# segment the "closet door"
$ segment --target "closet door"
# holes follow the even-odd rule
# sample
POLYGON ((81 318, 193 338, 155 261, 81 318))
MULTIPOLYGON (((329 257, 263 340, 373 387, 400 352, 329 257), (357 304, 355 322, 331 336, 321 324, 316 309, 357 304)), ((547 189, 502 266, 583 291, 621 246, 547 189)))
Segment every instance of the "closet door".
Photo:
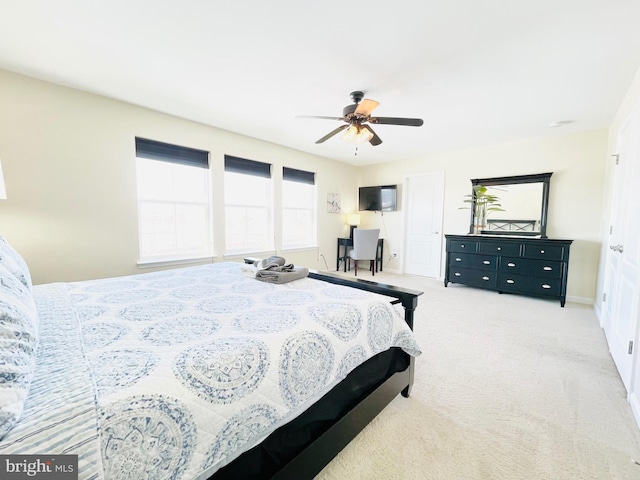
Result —
POLYGON ((439 278, 442 259, 442 228, 444 204, 444 172, 406 177, 403 186, 406 215, 404 221, 405 225, 404 248, 404 273, 439 278))
POLYGON ((630 403, 637 402, 640 385, 640 371, 638 367, 638 321, 640 293, 640 214, 640 150, 640 103, 634 110, 627 125, 621 130, 618 145, 618 157, 615 172, 612 221, 607 252, 607 261, 604 290, 606 297, 603 310, 603 325, 611 353, 629 395, 630 403))

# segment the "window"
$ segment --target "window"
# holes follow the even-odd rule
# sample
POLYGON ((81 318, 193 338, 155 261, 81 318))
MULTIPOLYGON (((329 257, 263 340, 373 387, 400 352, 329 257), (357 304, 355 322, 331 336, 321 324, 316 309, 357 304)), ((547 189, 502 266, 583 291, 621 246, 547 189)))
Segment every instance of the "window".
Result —
POLYGON ((136 138, 136 160, 139 230, 140 258, 141 263, 159 261, 176 260, 209 256, 213 254, 210 223, 211 213, 209 182, 208 152, 140 138, 136 138))
POLYGON ((282 202, 283 248, 297 248, 315 246, 317 242, 316 231, 316 202, 315 173, 283 167, 282 202))
POLYGON ((272 190, 271 169, 270 164, 225 155, 225 219, 226 253, 255 252, 273 250, 272 190))

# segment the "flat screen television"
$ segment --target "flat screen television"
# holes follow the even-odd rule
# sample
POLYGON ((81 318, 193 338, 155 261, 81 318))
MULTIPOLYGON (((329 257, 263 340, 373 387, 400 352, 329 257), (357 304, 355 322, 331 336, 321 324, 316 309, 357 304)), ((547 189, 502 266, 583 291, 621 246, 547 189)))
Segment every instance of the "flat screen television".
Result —
POLYGON ((377 186, 359 187, 359 211, 397 211, 397 185, 387 185, 385 186, 377 186))

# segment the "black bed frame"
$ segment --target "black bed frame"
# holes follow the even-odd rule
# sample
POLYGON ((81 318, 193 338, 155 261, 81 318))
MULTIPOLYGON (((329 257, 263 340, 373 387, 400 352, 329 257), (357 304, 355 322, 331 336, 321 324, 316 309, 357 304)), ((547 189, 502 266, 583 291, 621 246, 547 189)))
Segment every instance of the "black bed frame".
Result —
MULTIPOLYGON (((294 457, 281 467, 271 478, 279 480, 297 480, 313 478, 352 440, 400 393, 405 397, 409 396, 414 381, 414 357, 404 353, 408 358, 408 367, 404 370, 393 374, 376 387, 373 391, 359 400, 357 404, 337 420, 326 430, 318 436, 294 457)), ((417 298, 422 292, 360 279, 353 280, 327 273, 321 273, 311 270, 308 277, 335 284, 343 285, 388 296, 394 299, 391 304, 401 304, 404 308, 404 319, 413 331, 414 310, 417 306, 417 298)))

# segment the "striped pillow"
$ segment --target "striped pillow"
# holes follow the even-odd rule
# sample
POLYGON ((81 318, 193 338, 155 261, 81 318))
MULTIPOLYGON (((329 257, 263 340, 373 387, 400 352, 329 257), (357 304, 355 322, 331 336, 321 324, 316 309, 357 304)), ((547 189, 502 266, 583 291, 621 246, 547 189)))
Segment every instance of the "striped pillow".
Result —
POLYGON ((15 425, 20 418, 29 389, 35 367, 36 350, 38 338, 38 316, 34 300, 29 289, 0 263, 0 440, 15 425))
POLYGON ((0 265, 4 266, 11 273, 31 292, 32 290, 32 281, 29 269, 26 263, 19 253, 8 243, 4 237, 0 236, 0 265))

